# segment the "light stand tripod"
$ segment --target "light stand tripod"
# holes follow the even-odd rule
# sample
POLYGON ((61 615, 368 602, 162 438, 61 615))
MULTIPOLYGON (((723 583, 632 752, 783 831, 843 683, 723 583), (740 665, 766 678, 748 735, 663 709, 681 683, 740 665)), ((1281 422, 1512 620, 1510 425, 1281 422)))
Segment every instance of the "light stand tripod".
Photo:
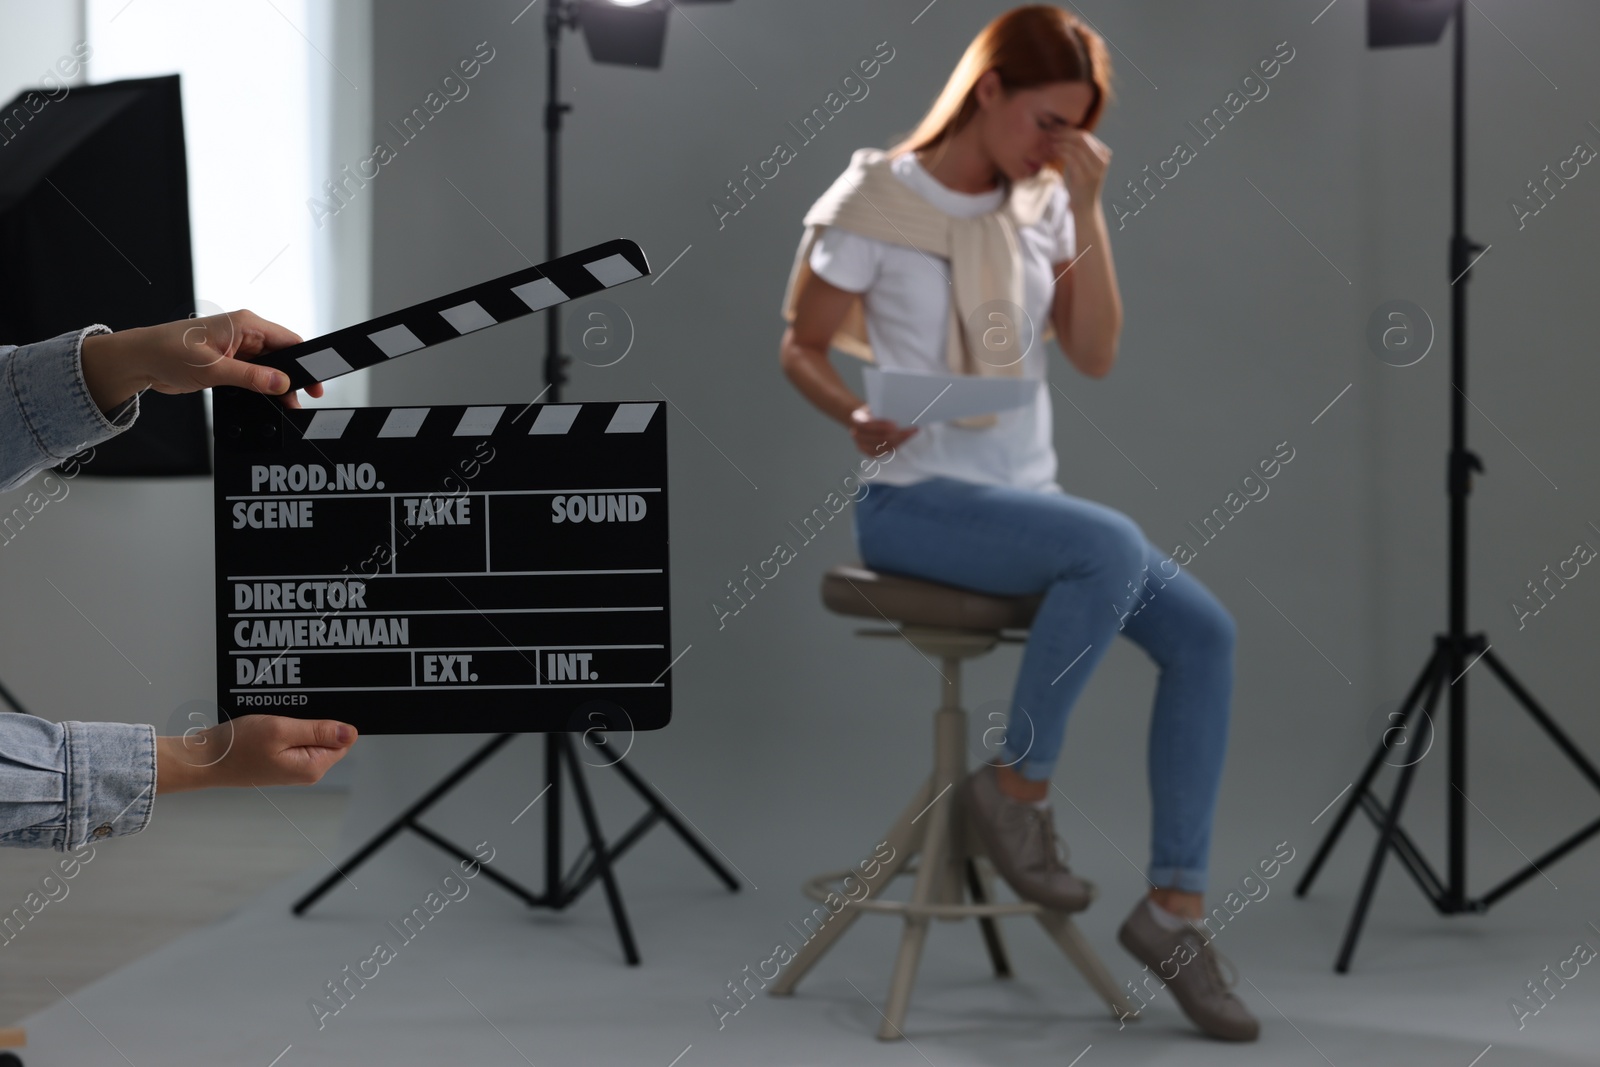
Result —
MULTIPOLYGON (((732 892, 740 885, 693 832, 663 802, 663 798, 639 775, 619 760, 611 764, 649 809, 616 843, 607 844, 569 733, 545 733, 545 789, 540 795, 544 803, 545 829, 544 892, 537 893, 483 865, 481 872, 531 906, 562 910, 577 899, 598 879, 603 884, 625 959, 634 966, 640 959, 612 867, 617 859, 659 821, 667 824, 732 892), (562 821, 563 762, 569 775, 588 842, 569 870, 563 872, 562 821)), ((471 862, 475 858, 419 821, 421 816, 516 735, 505 733, 495 736, 367 842, 345 862, 293 905, 292 914, 303 915, 321 896, 403 830, 409 830, 456 858, 471 862)), ((561 27, 577 25, 572 4, 552 0, 544 18, 549 63, 545 115, 547 175, 546 211, 547 259, 559 257, 559 140, 563 113, 573 106, 559 100, 558 62, 561 27)), ((549 402, 559 402, 568 357, 559 353, 559 319, 556 305, 546 309, 546 351, 544 373, 549 402)))
MULTIPOLYGON (((1434 37, 1453 10, 1455 26, 1453 74, 1453 230, 1449 251, 1451 294, 1451 443, 1446 479, 1449 498, 1449 631, 1435 636, 1434 648, 1398 712, 1399 727, 1390 728, 1366 764, 1295 891, 1303 898, 1358 806, 1380 830, 1335 966, 1337 973, 1347 972, 1385 860, 1391 850, 1440 914, 1480 913, 1546 867, 1600 831, 1598 817, 1479 897, 1469 897, 1466 885, 1466 674, 1480 659, 1597 791, 1600 787, 1600 772, 1494 654, 1484 633, 1466 633, 1466 508, 1472 470, 1484 470, 1480 458, 1465 447, 1465 284, 1470 278, 1471 256, 1484 249, 1464 234, 1464 6, 1457 0, 1448 5, 1434 4, 1439 20, 1434 37), (1449 777, 1447 880, 1440 878, 1399 822, 1418 760, 1408 761, 1401 769, 1391 799, 1385 805, 1371 789, 1383 762, 1390 731, 1409 728, 1425 689, 1423 712, 1430 726, 1440 691, 1449 686, 1448 747, 1449 777)), ((1382 14, 1414 23, 1393 39, 1381 40, 1373 22, 1368 44, 1414 43, 1434 38, 1419 36, 1415 3, 1404 15, 1378 11, 1395 0, 1376 0, 1369 9, 1369 20, 1382 14)))
MULTIPOLYGON (((569 733, 545 734, 545 790, 541 794, 545 807, 545 889, 539 894, 483 865, 481 872, 531 906, 562 910, 581 896, 598 878, 603 884, 626 961, 636 966, 640 960, 612 866, 618 858, 660 820, 668 824, 732 892, 740 886, 690 829, 668 809, 650 785, 622 762, 611 764, 644 800, 650 809, 613 844, 606 843, 569 733), (565 760, 589 842, 568 871, 562 872, 562 765, 565 760)), ((475 858, 417 820, 487 759, 518 735, 506 732, 494 737, 385 827, 293 905, 292 913, 299 917, 349 872, 357 868, 403 830, 409 829, 457 859, 475 863, 475 858)))

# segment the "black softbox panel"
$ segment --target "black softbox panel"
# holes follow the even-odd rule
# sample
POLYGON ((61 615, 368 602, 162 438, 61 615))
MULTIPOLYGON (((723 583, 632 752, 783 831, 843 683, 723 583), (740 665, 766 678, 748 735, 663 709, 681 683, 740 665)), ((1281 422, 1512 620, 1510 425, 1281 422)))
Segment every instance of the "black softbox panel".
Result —
MULTIPOLYGON (((187 318, 194 310, 186 162, 179 79, 176 75, 89 86, 25 92, 0 111, 0 342, 19 345, 45 339, 98 322, 117 330, 187 318)), ((97 447, 86 472, 103 475, 162 476, 210 474, 204 403, 199 393, 171 397, 148 389, 140 398, 141 413, 131 430, 97 447)))
POLYGON ((1369 48, 1430 44, 1439 40, 1450 17, 1462 8, 1461 0, 1368 0, 1367 23, 1369 48))

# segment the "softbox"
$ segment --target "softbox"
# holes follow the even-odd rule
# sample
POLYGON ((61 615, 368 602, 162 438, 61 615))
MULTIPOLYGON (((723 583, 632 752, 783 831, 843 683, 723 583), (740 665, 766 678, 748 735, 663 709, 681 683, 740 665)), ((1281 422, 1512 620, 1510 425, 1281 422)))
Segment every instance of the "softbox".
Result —
MULTIPOLYGON (((0 111, 0 343, 32 343, 97 322, 118 330, 186 318, 194 311, 186 162, 179 79, 176 75, 87 86, 25 91, 0 111)), ((211 473, 204 403, 199 393, 171 397, 148 390, 140 398, 141 413, 133 428, 100 446, 84 469, 98 475, 155 476, 202 475, 211 473)))

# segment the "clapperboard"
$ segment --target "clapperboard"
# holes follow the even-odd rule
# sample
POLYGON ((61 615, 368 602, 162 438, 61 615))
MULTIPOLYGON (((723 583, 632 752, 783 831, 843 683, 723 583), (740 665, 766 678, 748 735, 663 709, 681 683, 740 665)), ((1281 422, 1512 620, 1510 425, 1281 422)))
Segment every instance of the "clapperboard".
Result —
MULTIPOLYGON (((502 732, 660 728, 670 717, 666 411, 659 401, 291 410, 272 397, 226 388, 214 395, 218 704, 226 717, 257 713, 342 719, 369 733, 502 732)), ((257 361, 287 372, 295 389, 364 368, 647 275, 649 263, 634 241, 617 239, 273 353, 257 361)))

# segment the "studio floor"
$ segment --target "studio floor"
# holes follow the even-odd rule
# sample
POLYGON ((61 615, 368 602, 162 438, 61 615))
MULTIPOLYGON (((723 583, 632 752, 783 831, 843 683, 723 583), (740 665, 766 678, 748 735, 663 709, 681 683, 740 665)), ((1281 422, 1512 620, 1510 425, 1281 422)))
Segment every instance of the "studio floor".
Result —
MULTIPOLYGON (((1168 997, 1158 997, 1140 1021, 1121 1029, 1029 919, 1004 926, 1017 977, 994 980, 973 924, 935 924, 923 961, 903 1042, 875 1040, 898 930, 893 920, 865 915, 789 999, 759 996, 719 1024, 709 1004, 746 965, 757 966, 810 910, 796 886, 804 864, 780 834, 736 833, 716 841, 745 870, 791 870, 795 877, 725 892, 669 834, 654 831, 619 866, 644 964, 624 966, 601 893, 592 892, 564 913, 532 912, 482 876, 407 943, 387 926, 420 902, 447 868, 447 859, 414 837, 400 839, 300 920, 289 916, 289 902, 330 869, 343 801, 337 792, 277 799, 277 812, 249 790, 208 804, 171 805, 165 834, 150 830, 139 866, 168 875, 143 886, 109 864, 84 868, 73 894, 53 905, 56 930, 31 930, 8 949, 6 996, 40 1008, 28 1016, 28 1066, 393 1064, 864 1065, 1324 1064, 1483 1067, 1594 1064, 1594 1016, 1600 982, 1583 971, 1519 1030, 1507 1003, 1545 964, 1560 965, 1578 940, 1600 941, 1588 924, 1600 867, 1593 852, 1576 855, 1481 918, 1444 920, 1434 916, 1398 870, 1386 877, 1352 973, 1338 977, 1330 966, 1371 832, 1360 829, 1308 900, 1294 899, 1291 884, 1309 859, 1310 837, 1264 898, 1246 905, 1216 941, 1244 975, 1238 989, 1264 1021, 1261 1041, 1242 1047, 1205 1040, 1191 1029, 1168 997), (320 1018, 309 1003, 384 939, 400 948, 338 1013, 320 1018), (56 949, 76 939, 122 944, 114 969, 91 981, 95 963, 56 949), (168 919, 152 922, 131 906, 107 917, 104 901, 159 894, 168 919), (299 868, 228 911, 228 894, 297 858, 299 868)), ((1113 936, 1137 890, 1137 874, 1075 817, 1059 817, 1080 868, 1107 868, 1101 898, 1080 922, 1120 982, 1140 973, 1113 936)), ((536 883, 539 828, 528 818, 495 841, 496 867, 536 883)), ((1111 838, 1133 829, 1100 825, 1111 838)))

